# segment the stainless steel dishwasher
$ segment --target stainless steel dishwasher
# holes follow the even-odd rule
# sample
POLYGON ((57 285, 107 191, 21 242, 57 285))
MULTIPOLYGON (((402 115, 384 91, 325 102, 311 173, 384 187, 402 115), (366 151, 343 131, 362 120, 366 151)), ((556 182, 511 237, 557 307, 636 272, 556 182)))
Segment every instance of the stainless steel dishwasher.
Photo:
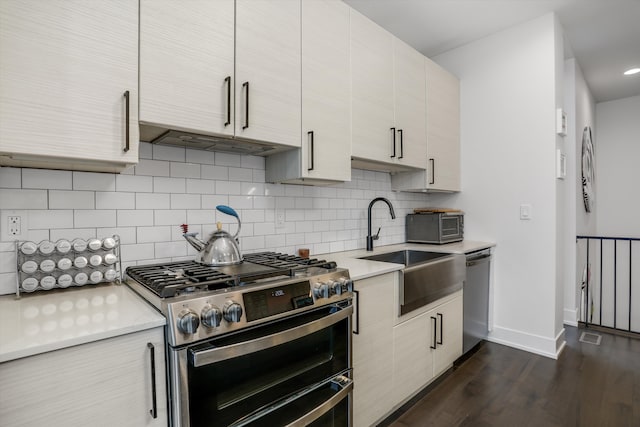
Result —
POLYGON ((488 333, 489 319, 489 296, 490 276, 491 248, 473 252, 466 254, 466 279, 463 286, 463 354, 471 350, 474 346, 487 337, 488 333))

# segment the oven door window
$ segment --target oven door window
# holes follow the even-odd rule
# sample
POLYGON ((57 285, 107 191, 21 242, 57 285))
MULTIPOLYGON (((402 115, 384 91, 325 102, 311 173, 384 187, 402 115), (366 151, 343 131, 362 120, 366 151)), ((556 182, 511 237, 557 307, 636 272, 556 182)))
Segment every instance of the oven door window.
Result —
POLYGON ((442 227, 442 237, 455 237, 460 236, 461 232, 460 231, 460 217, 443 217, 441 221, 442 227))
MULTIPOLYGON (((350 368, 350 329, 349 320, 352 307, 345 308, 327 307, 206 343, 190 349, 188 369, 189 417, 191 427, 208 426, 227 426, 289 398, 297 393, 303 393, 311 387, 329 381, 350 368)), ((323 397, 315 388, 313 393, 305 393, 301 403, 308 400, 309 411, 315 403, 315 399, 323 397)), ((261 425, 256 423, 239 425, 261 425)))

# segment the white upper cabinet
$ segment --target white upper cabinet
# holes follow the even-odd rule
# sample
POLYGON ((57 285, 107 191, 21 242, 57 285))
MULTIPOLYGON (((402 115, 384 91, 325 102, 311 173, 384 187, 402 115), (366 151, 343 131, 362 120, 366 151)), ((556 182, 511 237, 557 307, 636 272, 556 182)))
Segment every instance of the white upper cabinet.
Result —
POLYGON ((434 62, 425 57, 426 81, 426 112, 427 154, 422 164, 423 170, 412 172, 403 172, 391 176, 392 189, 407 191, 431 191, 454 192, 461 190, 460 176, 460 86, 457 78, 434 62))
POLYGON ((115 0, 107 2, 76 0, 2 0, 0 6, 0 165, 117 172, 138 161, 138 0, 115 0))
MULTIPOLYGON (((141 0, 140 41, 140 100, 142 139, 150 142, 169 129, 205 135, 233 137, 291 147, 299 147, 301 142, 301 93, 300 0, 282 0, 259 1, 247 0, 192 0, 187 3, 179 0, 141 0)), ((216 142, 211 138, 202 138, 197 145, 184 144, 196 148, 205 148, 207 141, 216 142)), ((232 143, 225 143, 226 148, 232 147, 232 143)), ((180 143, 178 137, 171 143, 180 143)))
POLYGON ((210 134, 233 135, 234 71, 234 0, 191 0, 187 3, 174 0, 140 0, 140 123, 210 134))
POLYGON ((272 0, 266 1, 244 0, 236 0, 236 109, 235 131, 237 136, 250 139, 273 142, 298 148, 301 143, 301 43, 300 0, 272 0))
POLYGON ((351 176, 350 142, 351 138, 350 103, 349 15, 349 8, 341 0, 302 0, 302 141, 301 148, 272 155, 266 158, 266 178, 268 182, 283 182, 313 184, 320 184, 336 181, 349 181, 351 176))
POLYGON ((425 104, 424 93, 425 81, 423 56, 362 15, 352 10, 351 14, 352 108, 352 155, 354 159, 353 166, 384 170, 406 170, 413 167, 424 167, 418 156, 424 154, 426 145, 425 124, 425 104))

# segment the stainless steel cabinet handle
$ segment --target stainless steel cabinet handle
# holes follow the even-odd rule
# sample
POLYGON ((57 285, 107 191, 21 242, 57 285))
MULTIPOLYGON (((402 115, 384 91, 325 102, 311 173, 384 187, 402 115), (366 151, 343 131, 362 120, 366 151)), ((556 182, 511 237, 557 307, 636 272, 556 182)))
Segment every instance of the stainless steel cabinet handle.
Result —
POLYGON ((155 347, 151 342, 147 343, 147 347, 150 351, 151 378, 152 392, 152 408, 150 411, 151 416, 155 419, 157 418, 157 397, 156 386, 155 363, 155 347))
POLYGON ((438 318, 439 316, 440 324, 440 340, 435 342, 441 345, 443 344, 443 316, 441 313, 437 313, 438 318))
POLYGON ((310 166, 308 167, 308 171, 310 171, 314 169, 314 131, 309 131, 308 134, 310 138, 309 139, 310 146, 309 150, 310 154, 310 160, 309 162, 310 166))
POLYGON ((389 157, 394 158, 396 157, 396 129, 397 128, 393 127, 389 129, 391 129, 393 137, 392 138, 392 152, 393 154, 389 157))
POLYGON ((402 129, 398 129, 398 133, 400 138, 400 156, 397 158, 402 159, 403 157, 403 131, 402 129))
POLYGON ((130 93, 128 90, 124 92, 125 106, 125 146, 123 150, 124 152, 128 152, 130 148, 130 93))
POLYGON ((432 158, 430 158, 429 161, 431 164, 431 179, 429 183, 430 184, 434 184, 435 182, 435 160, 432 158))
POLYGON ((355 311, 356 309, 355 324, 355 329, 353 330, 353 334, 359 335, 359 310, 360 312, 359 303, 359 291, 354 289, 353 292, 355 294, 356 298, 356 306, 355 311))
POLYGON ((433 344, 429 347, 432 349, 436 349, 437 345, 436 339, 437 329, 437 320, 435 317, 431 316, 430 318, 431 318, 433 326, 433 344))
POLYGON ((245 129, 249 127, 249 82, 244 82, 242 86, 245 88, 245 123, 241 129, 245 129))
POLYGON ((225 83, 227 88, 227 119, 225 123, 224 124, 225 127, 231 124, 231 76, 227 76, 225 79, 225 83))

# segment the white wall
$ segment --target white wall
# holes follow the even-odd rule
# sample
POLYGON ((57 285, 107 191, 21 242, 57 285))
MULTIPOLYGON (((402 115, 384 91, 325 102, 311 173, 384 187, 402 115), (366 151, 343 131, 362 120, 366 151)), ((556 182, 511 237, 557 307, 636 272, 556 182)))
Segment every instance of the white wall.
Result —
POLYGON ((462 192, 454 196, 441 195, 433 198, 434 204, 453 205, 466 211, 465 238, 496 241, 494 264, 494 325, 491 340, 553 357, 557 355, 557 336, 556 243, 555 111, 558 98, 557 67, 556 47, 558 34, 554 14, 540 18, 474 42, 438 56, 435 60, 461 79, 462 192), (524 221, 519 219, 520 204, 531 204, 532 220, 524 221))
POLYGON ((580 286, 584 264, 585 254, 579 251, 575 242, 575 235, 595 235, 596 220, 597 212, 587 213, 584 208, 581 185, 581 146, 582 132, 585 126, 589 126, 595 131, 595 102, 587 85, 578 63, 573 58, 565 61, 565 96, 564 107, 567 114, 567 134, 564 140, 564 149, 567 161, 567 176, 565 184, 566 196, 564 201, 565 209, 564 215, 567 226, 564 231, 566 240, 565 255, 564 290, 564 324, 577 326, 580 286))
POLYGON ((628 98, 596 104, 596 114, 597 128, 594 134, 596 191, 596 229, 598 235, 604 236, 640 238, 640 133, 640 95, 628 98))
MULTIPOLYGON (((377 245, 405 242, 405 217, 413 208, 427 206, 427 195, 391 192, 389 173, 352 170, 352 181, 329 187, 314 187, 265 183, 265 163, 262 157, 209 152, 141 143, 139 164, 122 174, 111 174, 0 167, 0 209, 26 209, 29 229, 27 239, 37 242, 47 239, 105 237, 116 233, 121 236, 123 266, 182 259, 194 259, 194 251, 181 236, 180 224, 189 223, 189 230, 207 234, 214 230, 216 220, 226 223, 224 228, 235 234, 235 218, 214 211, 217 204, 226 204, 237 210, 242 221, 240 244, 242 252, 253 252, 265 250, 294 253, 301 247, 309 248, 312 254, 364 248, 367 231, 366 213, 369 201, 378 196, 386 197, 394 204, 396 219, 391 221, 386 204, 377 204, 374 210, 373 227, 382 227, 377 245), (285 227, 276 229, 274 222, 276 208, 285 211, 285 227)), ((15 293, 16 264, 14 242, 0 242, 0 294, 15 293)))

